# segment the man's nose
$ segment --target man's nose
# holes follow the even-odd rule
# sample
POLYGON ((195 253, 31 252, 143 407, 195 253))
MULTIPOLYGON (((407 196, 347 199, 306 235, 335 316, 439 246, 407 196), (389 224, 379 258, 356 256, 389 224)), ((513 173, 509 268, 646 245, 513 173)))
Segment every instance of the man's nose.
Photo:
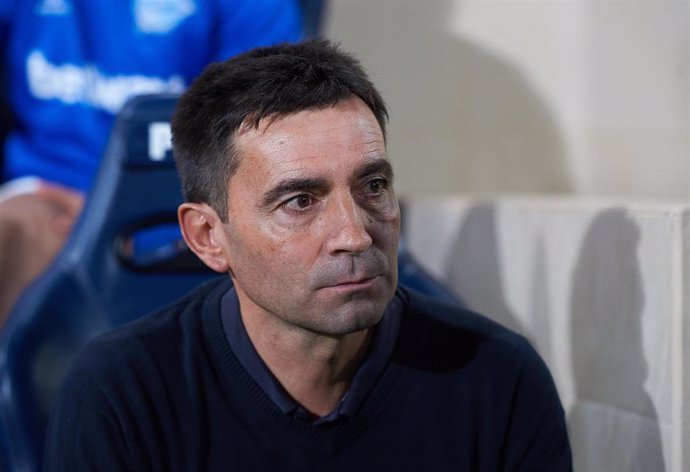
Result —
POLYGON ((328 242, 328 249, 330 254, 347 253, 360 253, 366 251, 372 244, 372 238, 368 230, 368 216, 365 210, 358 205, 351 195, 345 197, 333 199, 330 203, 329 214, 326 223, 327 227, 326 230, 330 236, 328 242))

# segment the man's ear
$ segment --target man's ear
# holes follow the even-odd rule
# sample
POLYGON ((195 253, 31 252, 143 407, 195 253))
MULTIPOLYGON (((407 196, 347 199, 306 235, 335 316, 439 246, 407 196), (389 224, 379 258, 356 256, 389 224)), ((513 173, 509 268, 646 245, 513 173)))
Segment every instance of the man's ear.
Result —
POLYGON ((224 234, 221 221, 215 210, 208 205, 187 202, 178 207, 178 218, 184 240, 190 249, 210 268, 218 272, 228 272, 230 267, 226 252, 224 234))

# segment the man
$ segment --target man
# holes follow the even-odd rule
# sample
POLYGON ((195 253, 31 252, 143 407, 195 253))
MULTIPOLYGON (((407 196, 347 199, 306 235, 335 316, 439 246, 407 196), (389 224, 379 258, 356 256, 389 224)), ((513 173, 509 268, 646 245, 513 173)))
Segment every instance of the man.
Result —
POLYGON ((210 267, 231 277, 204 285, 172 306, 94 341, 78 358, 65 383, 51 423, 45 471, 128 470, 570 470, 571 460, 563 413, 554 385, 544 364, 524 339, 477 314, 436 302, 397 285, 396 262, 400 217, 385 140, 386 107, 356 60, 323 39, 296 45, 257 49, 207 69, 181 98, 173 123, 174 150, 187 202, 179 207, 179 221, 187 244, 210 267))

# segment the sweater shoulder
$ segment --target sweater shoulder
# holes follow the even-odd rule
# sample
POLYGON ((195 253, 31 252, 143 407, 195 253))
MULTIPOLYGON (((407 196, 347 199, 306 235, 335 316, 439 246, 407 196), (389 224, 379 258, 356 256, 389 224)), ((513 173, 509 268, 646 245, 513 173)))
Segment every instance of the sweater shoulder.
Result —
POLYGON ((408 362, 428 366, 436 365, 436 369, 453 369, 462 367, 484 371, 498 368, 502 370, 509 369, 514 371, 522 369, 526 364, 531 365, 542 371, 546 369, 540 357, 526 338, 483 315, 463 307, 441 302, 407 289, 408 299, 407 308, 403 317, 400 340, 404 347, 399 350, 406 353, 408 362))
POLYGON ((229 289, 231 285, 228 277, 219 277, 203 283, 172 303, 138 319, 126 323, 96 338, 88 344, 93 345, 104 345, 124 343, 144 338, 169 335, 171 330, 181 329, 180 324, 192 324, 197 322, 201 323, 203 314, 217 307, 223 294, 229 289))
POLYGON ((438 334, 438 330, 445 331, 462 338, 475 338, 479 340, 494 341, 499 344, 510 345, 523 345, 527 341, 523 336, 482 314, 469 309, 460 305, 455 305, 439 301, 408 289, 404 289, 408 296, 407 313, 411 324, 420 324, 429 330, 429 334, 438 334))
POLYGON ((179 370, 181 357, 186 349, 193 349, 204 343, 203 317, 211 315, 211 311, 230 285, 229 280, 225 277, 206 282, 178 300, 159 310, 134 321, 125 324, 91 340, 80 350, 72 364, 62 387, 79 394, 91 390, 87 386, 115 384, 127 381, 132 377, 140 377, 154 374, 159 375, 174 374, 175 368, 179 370))

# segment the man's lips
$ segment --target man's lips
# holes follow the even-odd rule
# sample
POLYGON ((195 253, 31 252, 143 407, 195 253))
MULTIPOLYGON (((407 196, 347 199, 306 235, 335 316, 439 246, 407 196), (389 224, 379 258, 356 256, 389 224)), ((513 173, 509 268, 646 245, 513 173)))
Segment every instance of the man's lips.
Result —
POLYGON ((334 285, 354 285, 367 283, 371 281, 377 277, 378 276, 372 276, 368 277, 364 277, 359 279, 343 281, 334 285))
POLYGON ((380 275, 375 275, 373 276, 363 277, 355 279, 350 279, 344 280, 328 284, 322 288, 341 288, 345 289, 350 288, 356 288, 368 286, 372 284, 380 275))

